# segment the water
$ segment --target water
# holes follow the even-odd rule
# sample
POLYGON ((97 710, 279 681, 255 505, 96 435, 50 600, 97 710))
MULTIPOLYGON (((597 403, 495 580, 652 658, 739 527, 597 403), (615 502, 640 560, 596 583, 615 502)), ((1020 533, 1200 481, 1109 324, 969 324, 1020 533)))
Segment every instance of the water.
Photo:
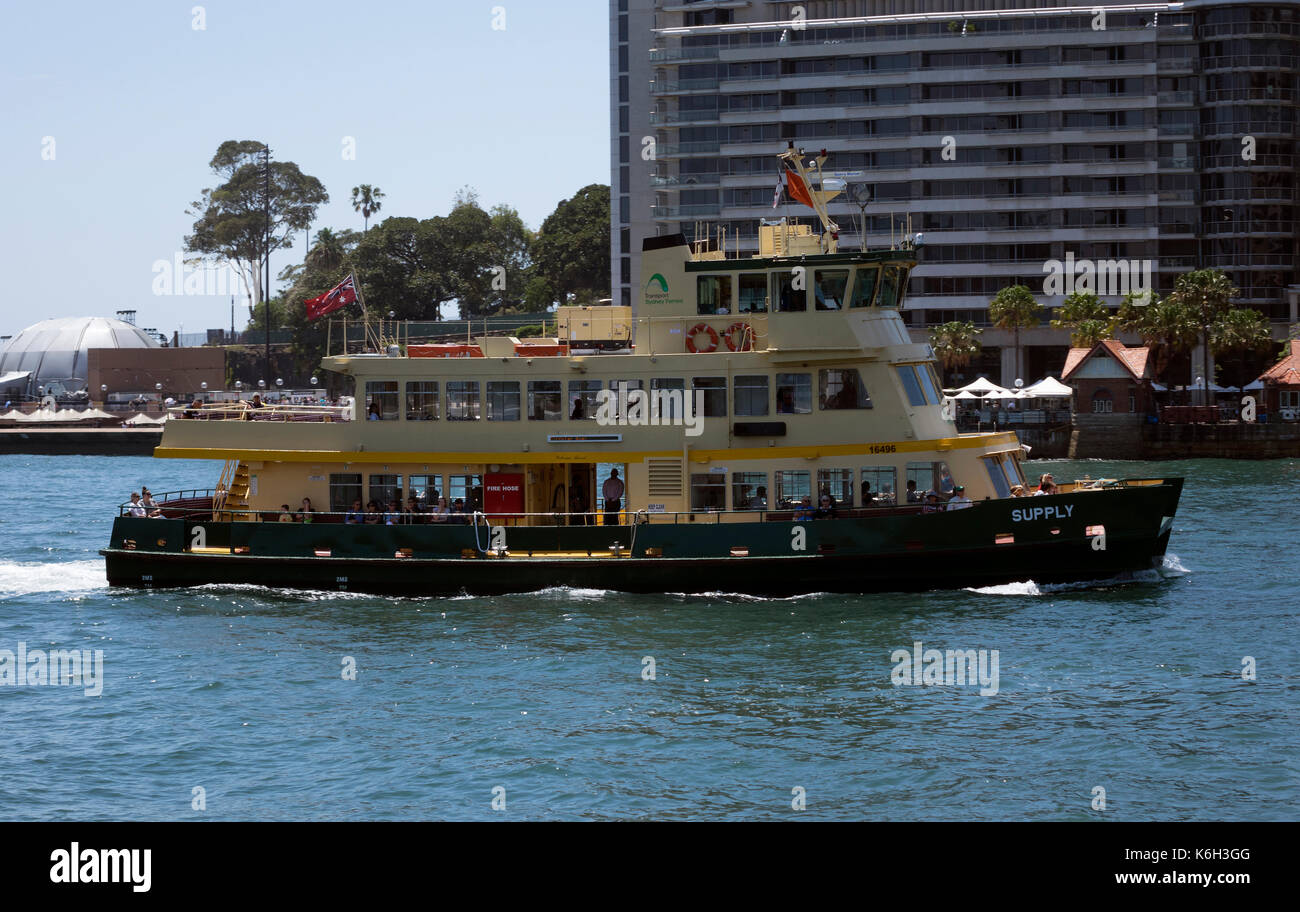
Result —
POLYGON ((0 647, 104 649, 103 694, 86 697, 83 687, 1 686, 0 819, 989 819, 1291 819, 1298 804, 1296 545, 1300 538, 1300 462, 1195 461, 1161 464, 1035 463, 1059 478, 1169 473, 1188 477, 1166 567, 1135 582, 1063 587, 1026 582, 971 591, 857 597, 814 595, 780 601, 713 594, 646 596, 564 589, 507 598, 411 599, 214 587, 188 591, 109 591, 97 551, 106 542, 115 505, 143 483, 155 491, 215 484, 218 464, 134 458, 0 456, 0 647), (935 648, 999 650, 999 693, 984 697, 977 687, 893 686, 891 652, 918 641, 935 648), (1258 680, 1242 681, 1243 656, 1255 657, 1258 680), (344 657, 356 659, 357 681, 342 680, 344 657), (1105 788, 1107 810, 1091 810, 1095 787, 1105 788), (642 680, 643 657, 654 657, 656 680, 642 680), (490 807, 497 786, 505 788, 505 811, 490 807), (195 788, 203 788, 207 810, 192 810, 195 788), (796 787, 806 794, 806 811, 792 810, 796 787))

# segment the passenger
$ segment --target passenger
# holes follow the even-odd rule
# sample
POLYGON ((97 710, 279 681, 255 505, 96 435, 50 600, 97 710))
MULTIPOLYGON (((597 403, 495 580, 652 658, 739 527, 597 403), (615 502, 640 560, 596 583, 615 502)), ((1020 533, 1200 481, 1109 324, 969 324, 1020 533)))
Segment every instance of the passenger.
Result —
POLYGON ((422 522, 421 512, 415 495, 409 495, 407 501, 405 510, 403 513, 403 522, 406 524, 416 524, 422 522))
POLYGON ((400 500, 394 499, 390 501, 388 511, 385 515, 385 525, 398 525, 404 523, 404 515, 402 511, 400 500))
POLYGON ((1040 479, 1040 484, 1034 496, 1046 495, 1056 493, 1054 480, 1052 474, 1048 473, 1044 473, 1040 479))
POLYGON ((588 525, 589 517, 587 513, 587 507, 585 494, 583 488, 575 485, 571 490, 570 497, 570 510, 569 525, 588 525))
POLYGON ((130 495, 130 504, 127 508, 127 515, 136 518, 146 518, 147 512, 141 502, 139 493, 132 491, 130 495))
POLYGON ((375 501, 372 500, 368 502, 364 522, 366 524, 381 524, 383 520, 382 516, 375 501))
POLYGON ((345 515, 345 524, 362 524, 365 520, 365 516, 362 507, 361 500, 358 498, 353 501, 351 509, 345 515))
POLYGON ((453 504, 451 514, 451 522, 458 524, 469 524, 470 520, 464 500, 461 498, 456 498, 453 504))
POLYGON ((291 512, 288 504, 282 504, 281 510, 277 521, 283 523, 287 522, 291 523, 296 521, 294 516, 291 512))
POLYGON ((141 505, 145 510, 148 518, 163 518, 162 511, 153 499, 150 491, 146 488, 142 488, 143 497, 141 505))
POLYGON ((196 419, 200 417, 203 405, 202 400, 196 396, 189 408, 183 413, 183 417, 187 419, 196 419))
POLYGON ((777 412, 783 414, 794 414, 796 411, 796 405, 794 395, 794 391, 792 387, 784 386, 777 389, 777 412))
POLYGON ((1027 496, 1023 485, 1017 484, 1011 488, 1010 495, 1012 497, 1018 498, 1027 496))
POLYGON ((925 501, 921 513, 934 513, 941 512, 943 508, 939 501, 938 494, 933 491, 927 491, 925 495, 925 501))
POLYGON ((795 509, 794 514, 794 521, 799 522, 808 521, 814 518, 814 513, 811 502, 810 496, 804 496, 800 503, 795 509))
POLYGON ((961 485, 956 485, 954 489, 954 496, 947 502, 946 509, 950 511, 968 508, 973 506, 973 501, 965 496, 965 488, 961 485))
POLYGON ((570 418, 576 420, 585 418, 585 406, 582 398, 579 396, 574 398, 570 418))
POLYGON ((255 393, 249 405, 250 408, 257 409, 265 408, 265 403, 261 400, 260 394, 255 393))
POLYGON ((622 498, 625 491, 625 485, 619 477, 618 468, 613 468, 603 485, 602 492, 604 503, 604 525, 618 525, 622 498))
POLYGON ((367 420, 373 421, 376 420, 382 420, 382 413, 378 403, 371 403, 368 410, 367 416, 367 420))
POLYGON ((813 519, 831 519, 836 517, 836 508, 834 499, 827 492, 820 495, 818 508, 814 512, 813 519))
POLYGON ((759 486, 755 495, 750 501, 750 509, 761 510, 766 510, 768 506, 766 492, 767 490, 765 486, 759 486))
POLYGON ((446 523, 451 513, 451 509, 446 498, 447 497, 438 497, 436 505, 431 512, 431 521, 435 523, 446 523))
POLYGON ((874 505, 875 495, 871 490, 870 482, 865 480, 862 483, 861 493, 862 507, 869 507, 874 505))
POLYGON ((916 480, 908 480, 906 484, 906 502, 910 504, 923 502, 921 495, 916 489, 916 480))
POLYGON ((299 511, 298 521, 304 523, 310 523, 314 521, 315 512, 312 506, 310 499, 305 497, 302 501, 300 512, 299 511))

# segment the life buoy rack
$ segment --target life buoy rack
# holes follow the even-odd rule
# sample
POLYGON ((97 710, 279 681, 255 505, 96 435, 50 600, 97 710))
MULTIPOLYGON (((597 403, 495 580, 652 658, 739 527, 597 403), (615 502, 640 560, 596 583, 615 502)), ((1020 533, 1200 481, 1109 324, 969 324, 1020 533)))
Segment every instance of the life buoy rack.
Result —
POLYGON ((748 323, 738 321, 730 325, 724 334, 724 338, 730 351, 752 351, 753 331, 748 323))
POLYGON ((689 353, 711 353, 717 349, 720 341, 719 333, 711 326, 702 322, 692 327, 688 332, 685 339, 685 347, 689 353), (707 333, 709 340, 707 347, 699 347, 696 342, 697 337, 703 333, 707 333))

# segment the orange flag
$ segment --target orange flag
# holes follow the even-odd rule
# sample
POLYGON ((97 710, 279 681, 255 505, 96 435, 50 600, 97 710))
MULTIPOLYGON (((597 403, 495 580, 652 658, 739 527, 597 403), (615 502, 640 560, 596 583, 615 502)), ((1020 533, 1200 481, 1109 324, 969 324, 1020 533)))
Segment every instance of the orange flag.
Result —
POLYGON ((810 193, 803 180, 793 171, 786 169, 785 173, 787 190, 791 198, 811 208, 815 208, 810 193))

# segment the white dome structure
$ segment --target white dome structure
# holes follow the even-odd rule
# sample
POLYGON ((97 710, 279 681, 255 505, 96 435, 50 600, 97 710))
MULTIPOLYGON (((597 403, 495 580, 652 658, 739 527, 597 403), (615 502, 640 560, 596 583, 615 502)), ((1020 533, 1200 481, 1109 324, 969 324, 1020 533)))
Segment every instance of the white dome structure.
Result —
POLYGON ((33 395, 39 386, 49 386, 52 382, 69 392, 85 388, 88 371, 88 348, 160 348, 159 343, 134 325, 115 319, 100 317, 47 319, 26 328, 13 337, 0 352, 0 378, 25 372, 31 375, 26 378, 27 392, 33 395))

